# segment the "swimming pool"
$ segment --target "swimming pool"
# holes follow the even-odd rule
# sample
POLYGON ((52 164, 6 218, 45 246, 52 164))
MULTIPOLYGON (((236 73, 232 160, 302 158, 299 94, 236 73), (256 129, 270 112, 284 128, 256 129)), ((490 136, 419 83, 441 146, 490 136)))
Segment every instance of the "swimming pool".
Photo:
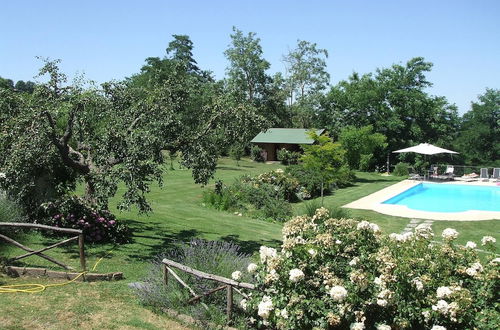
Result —
POLYGON ((462 212, 471 210, 486 211, 500 211, 500 187, 496 186, 484 186, 448 184, 421 183, 383 202, 382 204, 404 205, 411 209, 416 210, 432 212, 462 212))

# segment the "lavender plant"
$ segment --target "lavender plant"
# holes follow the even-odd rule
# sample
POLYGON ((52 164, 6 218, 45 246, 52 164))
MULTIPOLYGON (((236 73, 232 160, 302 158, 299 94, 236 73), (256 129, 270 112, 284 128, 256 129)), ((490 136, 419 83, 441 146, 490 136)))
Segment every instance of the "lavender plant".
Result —
MULTIPOLYGON (((152 260, 148 275, 143 279, 143 283, 135 291, 141 302, 146 305, 161 309, 164 308, 173 309, 192 316, 202 322, 211 322, 223 324, 227 321, 225 315, 226 302, 225 289, 201 299, 209 308, 208 312, 199 304, 187 305, 186 301, 191 297, 188 291, 172 278, 166 287, 163 281, 162 266, 161 261, 166 258, 204 272, 229 278, 234 277, 235 270, 245 268, 250 262, 250 256, 240 251, 240 247, 234 243, 194 239, 187 243, 179 243, 174 248, 162 253, 152 260)), ((179 277, 190 287, 199 294, 218 287, 221 283, 201 279, 181 271, 174 270, 179 277)), ((242 274, 238 281, 249 281, 251 277, 249 274, 242 274)))

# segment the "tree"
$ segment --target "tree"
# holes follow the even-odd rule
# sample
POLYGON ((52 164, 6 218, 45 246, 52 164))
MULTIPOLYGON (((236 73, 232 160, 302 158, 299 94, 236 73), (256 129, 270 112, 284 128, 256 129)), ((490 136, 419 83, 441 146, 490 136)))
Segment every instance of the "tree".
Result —
POLYGON ((309 134, 311 138, 315 140, 315 144, 301 146, 304 150, 304 154, 301 158, 304 168, 314 171, 321 177, 321 203, 323 207, 324 195, 324 185, 334 182, 342 176, 346 175, 349 171, 346 165, 345 152, 340 143, 334 141, 327 135, 318 136, 313 130, 309 134))
POLYGON ((193 56, 192 49, 193 51, 193 44, 188 35, 173 35, 174 40, 170 42, 166 50, 168 54, 172 54, 172 60, 182 64, 185 68, 187 72, 194 73, 198 73, 200 70, 197 65, 197 63, 193 56))
POLYGON ((298 40, 297 47, 284 56, 283 59, 287 67, 287 79, 288 105, 294 115, 294 125, 300 127, 312 127, 315 122, 315 115, 318 111, 322 92, 328 85, 330 77, 326 70, 326 60, 328 57, 328 52, 324 49, 317 48, 317 44, 306 41, 298 40))
POLYGON ((326 60, 328 57, 328 53, 326 49, 317 48, 317 44, 302 40, 298 40, 297 47, 289 52, 283 59, 287 66, 289 93, 289 105, 293 104, 295 99, 300 99, 309 95, 313 95, 324 90, 328 85, 330 77, 326 69, 326 60))
POLYGON ((33 93, 35 85, 35 83, 31 81, 23 82, 25 81, 20 80, 18 81, 17 81, 14 87, 17 90, 22 92, 33 93))
POLYGON ((365 171, 373 169, 374 154, 378 152, 380 153, 387 147, 386 138, 385 136, 379 133, 373 133, 373 127, 370 125, 359 128, 351 126, 345 127, 340 134, 339 141, 342 146, 346 151, 346 159, 348 164, 351 169, 363 170, 365 171))
POLYGON ((465 113, 462 118, 460 128, 460 132, 455 144, 456 148, 465 159, 466 163, 470 165, 486 164, 495 164, 500 158, 500 90, 496 89, 486 89, 485 93, 479 96, 477 102, 472 102, 471 110, 465 113))
MULTIPOLYGON (((375 74, 366 74, 361 76, 355 72, 347 81, 342 81, 333 86, 322 102, 323 109, 319 115, 319 122, 321 126, 328 128, 330 132, 340 132, 343 127, 348 126, 363 127, 371 124, 375 132, 385 135, 390 148, 394 150, 422 142, 436 143, 446 147, 456 138, 458 123, 457 106, 450 105, 444 97, 430 96, 424 90, 432 85, 426 78, 426 73, 430 71, 433 64, 419 57, 410 60, 404 65, 394 64, 391 68, 378 69, 375 74)), ((384 155, 379 155, 378 162, 382 164, 385 160, 384 155)))
POLYGON ((265 87, 268 81, 268 77, 265 72, 269 69, 270 63, 263 58, 263 52, 260 43, 260 38, 256 38, 256 33, 250 32, 246 35, 235 27, 233 27, 233 34, 231 34, 231 45, 224 53, 229 62, 229 66, 226 70, 228 75, 228 82, 230 90, 235 93, 240 101, 246 101, 253 103, 255 99, 261 97, 264 92, 265 87))
POLYGON ((12 89, 14 88, 14 84, 13 80, 0 77, 0 88, 7 89, 12 89))
POLYGON ((68 173, 66 181, 53 179, 51 183, 60 191, 70 190, 78 180, 84 181, 86 199, 101 208, 107 208, 109 198, 116 194, 119 182, 126 186, 119 208, 125 209, 135 204, 142 213, 151 210, 146 198, 150 184, 155 181, 161 184, 163 167, 163 150, 181 150, 184 165, 192 169, 195 182, 205 184, 212 176, 215 170, 219 147, 225 143, 229 145, 247 136, 248 127, 258 126, 259 117, 244 107, 230 108, 224 95, 215 97, 198 112, 199 120, 195 122, 187 122, 176 112, 180 101, 172 91, 172 85, 168 84, 150 89, 136 89, 123 82, 106 83, 100 88, 94 86, 86 89, 77 85, 65 85, 66 77, 59 70, 57 61, 47 61, 40 71, 41 75, 49 74, 48 82, 37 86, 34 95, 19 100, 11 94, 10 99, 15 106, 15 111, 11 110, 11 104, 2 100, 2 109, 10 110, 0 124, 0 131, 8 133, 2 137, 0 167, 5 170, 8 181, 3 187, 18 200, 23 200, 26 191, 35 185, 40 176, 33 168, 45 168, 46 172, 58 175, 61 168, 68 173), (220 140, 221 132, 225 133, 225 140, 220 140), (22 161, 29 156, 30 162, 22 161))

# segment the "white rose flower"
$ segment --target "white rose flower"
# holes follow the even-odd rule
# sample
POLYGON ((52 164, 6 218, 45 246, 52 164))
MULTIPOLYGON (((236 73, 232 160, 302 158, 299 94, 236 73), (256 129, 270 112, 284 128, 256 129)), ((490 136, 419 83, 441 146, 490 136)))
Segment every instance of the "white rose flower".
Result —
POLYGON ((491 261, 492 264, 499 263, 500 263, 500 258, 496 258, 492 260, 491 261))
POLYGON ((364 322, 355 322, 350 325, 350 330, 361 330, 365 329, 365 327, 364 322))
POLYGON ((422 312, 423 317, 424 315, 424 320, 427 321, 430 319, 430 311, 426 311, 422 312))
POLYGON ((376 327, 377 330, 391 330, 391 327, 389 325, 383 324, 378 324, 376 327))
POLYGON ((414 232, 407 232, 401 235, 401 241, 404 242, 405 242, 412 238, 414 234, 412 233, 414 232))
POLYGON ((258 315, 264 319, 265 320, 270 316, 270 312, 273 310, 273 306, 271 298, 268 296, 264 296, 258 306, 258 315))
POLYGON ((412 282, 417 290, 418 291, 422 291, 424 286, 423 287, 423 282, 416 278, 412 280, 412 282))
POLYGON ((458 237, 458 233, 455 229, 451 228, 445 228, 447 229, 443 230, 442 235, 443 239, 448 240, 453 240, 457 238, 458 237))
POLYGON ((447 330, 445 327, 437 325, 435 325, 430 329, 433 330, 447 330))
POLYGON ((265 246, 261 246, 259 251, 260 255, 260 259, 262 263, 265 263, 267 260, 268 259, 276 256, 277 254, 277 253, 276 249, 267 247, 265 246))
POLYGON ((478 262, 475 263, 471 265, 472 266, 468 268, 467 267, 466 272, 468 275, 473 277, 474 276, 478 273, 483 271, 483 266, 478 262))
POLYGON ((289 275, 289 277, 290 281, 295 282, 297 282, 305 277, 304 273, 299 269, 295 268, 297 269, 294 269, 290 270, 289 275))
POLYGON ((377 299, 377 305, 382 306, 380 307, 384 307, 387 306, 388 302, 387 300, 383 299, 377 299))
POLYGON ((373 223, 370 223, 370 228, 374 233, 378 233, 380 232, 380 228, 377 224, 373 223))
POLYGON ((288 319, 289 316, 287 311, 285 307, 283 310, 281 310, 280 314, 282 318, 287 319, 288 319))
POLYGON ((342 244, 342 241, 341 241, 337 239, 335 242, 335 244, 339 245, 342 244))
POLYGON ((2 172, 0 172, 0 179, 6 179, 6 174, 2 172))
POLYGON ((437 311, 442 314, 447 314, 449 308, 449 304, 444 300, 439 300, 436 305, 434 305, 432 306, 432 310, 437 311))
POLYGON ((248 274, 249 273, 253 273, 257 270, 258 266, 254 263, 250 263, 247 267, 248 274))
POLYGON ((450 288, 446 286, 442 286, 437 289, 436 294, 437 298, 446 298, 450 296, 453 292, 450 288))
POLYGON ((240 307, 241 305, 242 309, 246 311, 247 309, 247 301, 246 299, 242 299, 240 302, 240 307))
POLYGON ((274 171, 277 173, 284 173, 284 170, 280 168, 279 168, 274 171))
POLYGON ((331 288, 329 292, 330 296, 332 297, 334 301, 339 302, 343 301, 347 296, 348 292, 347 291, 344 287, 340 286, 335 286, 331 288))
POLYGON ((383 282, 381 278, 379 277, 375 277, 374 282, 376 285, 381 286, 383 282))
POLYGON ((308 253, 313 257, 317 254, 317 251, 316 250, 311 248, 312 249, 308 249, 308 253))
POLYGON ((343 286, 337 285, 330 289, 330 297, 332 297, 334 301, 335 301, 339 302, 344 300, 347 296, 347 291, 343 286))
POLYGON ((231 276, 233 280, 237 280, 236 281, 240 280, 242 273, 239 271, 234 271, 231 276))
POLYGON ((494 237, 490 236, 484 236, 481 241, 483 246, 489 243, 496 243, 496 239, 494 237))
POLYGON ((359 222, 357 226, 357 230, 360 230, 371 229, 370 224, 368 221, 363 221, 359 222))
POLYGON ((465 246, 465 248, 471 249, 475 249, 477 246, 477 244, 476 243, 472 241, 468 241, 465 246))
POLYGON ((358 263, 359 259, 358 257, 354 257, 349 263, 350 266, 354 266, 358 263))

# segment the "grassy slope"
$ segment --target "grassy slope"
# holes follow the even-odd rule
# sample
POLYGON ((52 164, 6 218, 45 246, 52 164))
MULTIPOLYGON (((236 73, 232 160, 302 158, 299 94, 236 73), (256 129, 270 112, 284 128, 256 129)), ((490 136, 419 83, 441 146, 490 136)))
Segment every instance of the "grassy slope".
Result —
MULTIPOLYGON (((165 185, 163 189, 153 187, 150 197, 154 213, 148 216, 138 215, 135 211, 118 213, 118 218, 129 223, 134 231, 134 242, 114 248, 110 245, 87 247, 88 263, 91 267, 102 255, 106 257, 97 267, 97 272, 109 272, 122 271, 127 280, 118 282, 78 283, 58 288, 49 288, 46 292, 37 294, 0 294, 0 328, 34 328, 39 327, 64 328, 70 327, 97 328, 171 328, 175 326, 168 318, 156 315, 138 305, 137 300, 125 284, 139 279, 146 274, 149 260, 171 245, 175 241, 199 237, 207 239, 230 240, 240 244, 246 252, 255 252, 261 244, 279 245, 281 224, 267 222, 218 211, 201 206, 202 188, 192 183, 189 171, 176 169, 165 174, 165 185), (124 310, 128 313, 118 313, 124 310), (55 311, 52 317, 50 311, 55 311)), ((397 182, 398 178, 381 176, 367 173, 358 173, 358 183, 325 198, 325 207, 340 206, 397 182)), ((477 241, 484 235, 492 235, 500 240, 498 221, 478 222, 436 222, 434 226, 436 233, 447 227, 454 227, 462 233, 460 240, 464 242, 469 239, 477 241)), ((281 166, 260 164, 244 160, 240 162, 241 166, 237 167, 233 160, 222 159, 215 177, 229 183, 240 175, 260 173, 281 166)), ((366 218, 379 224, 386 233, 400 232, 410 219, 392 217, 365 210, 350 210, 352 216, 366 218)), ((78 268, 78 257, 74 246, 54 250, 48 253, 78 268)), ((53 240, 34 234, 25 237, 24 242, 31 247, 47 246, 53 240)), ((50 283, 45 279, 30 280, 0 277, 0 284, 35 283, 50 283)), ((48 266, 43 260, 33 257, 26 259, 26 264, 33 266, 48 266)), ((18 250, 0 245, 0 254, 5 255, 18 254, 18 250)), ((299 203, 294 205, 295 212, 301 215, 304 205, 299 203)))

